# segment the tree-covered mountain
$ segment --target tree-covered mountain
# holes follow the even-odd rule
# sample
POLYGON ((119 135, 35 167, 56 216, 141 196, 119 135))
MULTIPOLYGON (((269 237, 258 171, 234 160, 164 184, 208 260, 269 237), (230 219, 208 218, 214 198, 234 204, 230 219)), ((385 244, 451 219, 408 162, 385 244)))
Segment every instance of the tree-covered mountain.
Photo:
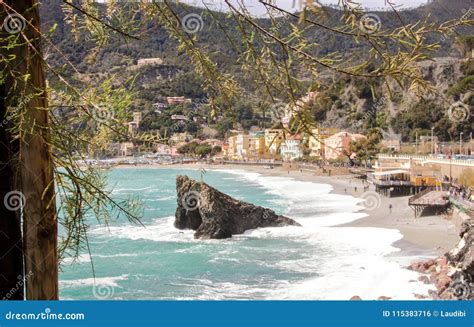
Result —
MULTIPOLYGON (((41 13, 44 30, 54 29, 51 35, 53 42, 62 52, 52 51, 48 59, 49 64, 60 69, 61 73, 72 78, 78 85, 113 75, 123 79, 134 76, 135 100, 129 111, 142 111, 145 117, 143 129, 162 129, 170 125, 169 113, 156 113, 151 105, 156 102, 163 102, 166 96, 184 96, 199 104, 205 102, 206 95, 186 53, 177 50, 178 44, 161 25, 150 23, 146 26, 146 37, 136 40, 126 40, 118 36, 96 51, 93 42, 87 39, 75 40, 70 26, 64 22, 64 15, 59 1, 52 1, 41 5, 41 13), (162 58, 162 64, 137 65, 139 58, 162 58), (75 66, 77 71, 64 64, 65 57, 75 66)), ((434 123, 443 124, 441 139, 450 139, 460 130, 472 129, 472 120, 465 126, 449 126, 443 119, 446 105, 432 100, 420 100, 394 85, 395 94, 389 94, 381 85, 373 90, 367 81, 329 72, 322 76, 323 84, 318 92, 319 98, 312 105, 312 114, 318 123, 361 131, 375 123, 393 132, 400 132, 406 140, 411 138, 409 127, 424 132, 434 123), (435 111, 424 120, 427 127, 420 123, 416 112, 427 112, 435 111), (409 123, 409 115, 415 115, 413 123, 409 123)), ((238 30, 231 36, 221 32, 217 22, 231 28, 235 22, 224 13, 216 12, 211 14, 199 8, 192 8, 192 12, 200 13, 204 23, 197 39, 198 44, 217 64, 220 70, 233 75, 242 86, 243 94, 230 113, 225 114, 218 122, 208 122, 223 133, 230 127, 248 129, 254 126, 271 126, 274 122, 266 120, 258 105, 260 99, 254 85, 246 82, 242 75, 241 67, 236 60, 240 40, 238 30)), ((421 64, 427 78, 444 94, 453 100, 464 100, 472 107, 473 98, 465 95, 472 89, 472 63, 464 63, 454 41, 457 37, 474 34, 472 29, 459 28, 446 38, 435 35, 426 35, 429 42, 440 42, 440 46, 431 56, 452 58, 421 64), (457 86, 458 92, 452 92, 457 86)), ((474 0, 451 1, 447 0, 435 0, 416 9, 403 10, 396 14, 392 12, 375 12, 380 18, 382 26, 389 29, 424 20, 431 22, 441 22, 460 17, 474 7, 474 0)), ((315 45, 312 49, 316 55, 324 55, 329 53, 356 54, 363 57, 368 48, 368 44, 317 30, 308 30, 308 40, 314 40, 315 45)), ((342 13, 335 8, 327 7, 324 24, 333 26, 340 21, 342 13)), ((173 113, 186 113, 196 108, 173 108, 173 113)), ((185 6, 177 11, 184 16, 191 9, 185 6)), ((269 21, 262 19, 258 22, 264 26, 271 26, 269 21)), ((281 24, 282 33, 288 33, 286 24, 281 24)), ((200 114, 206 117, 206 109, 204 105, 200 114)), ((304 67, 299 67, 304 82, 304 67)), ((303 96, 306 91, 302 89, 299 95, 303 96)), ((197 130, 193 124, 189 131, 197 130)), ((180 130, 188 127, 181 125, 180 130)))

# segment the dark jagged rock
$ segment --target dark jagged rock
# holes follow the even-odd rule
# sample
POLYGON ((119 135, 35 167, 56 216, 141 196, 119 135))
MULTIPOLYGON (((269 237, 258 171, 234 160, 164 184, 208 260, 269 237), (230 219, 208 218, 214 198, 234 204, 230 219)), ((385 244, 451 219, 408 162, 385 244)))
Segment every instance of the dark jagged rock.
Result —
POLYGON ((246 230, 264 227, 276 227, 292 225, 295 226, 301 226, 296 221, 284 216, 278 215, 272 210, 241 201, 235 199, 215 189, 204 183, 190 179, 186 176, 178 176, 176 180, 176 184, 178 196, 174 227, 180 229, 190 229, 195 230, 194 238, 213 239, 220 239, 232 237, 232 235, 244 233, 246 230))

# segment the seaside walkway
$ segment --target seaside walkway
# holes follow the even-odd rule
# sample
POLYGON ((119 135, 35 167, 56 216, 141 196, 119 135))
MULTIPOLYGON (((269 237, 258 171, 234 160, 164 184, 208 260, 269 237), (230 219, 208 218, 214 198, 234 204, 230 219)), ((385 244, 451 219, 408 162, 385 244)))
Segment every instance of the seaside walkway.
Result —
POLYGON ((437 212, 444 211, 448 208, 450 204, 447 193, 446 191, 435 191, 427 189, 409 198, 409 206, 414 210, 415 218, 420 216, 426 208, 435 208, 437 212))

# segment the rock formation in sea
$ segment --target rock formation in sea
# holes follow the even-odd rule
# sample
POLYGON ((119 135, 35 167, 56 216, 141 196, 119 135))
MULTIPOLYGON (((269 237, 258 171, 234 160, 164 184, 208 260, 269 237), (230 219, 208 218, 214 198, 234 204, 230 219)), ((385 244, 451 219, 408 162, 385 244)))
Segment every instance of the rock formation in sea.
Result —
POLYGON ((178 176, 176 180, 177 195, 178 193, 177 202, 178 206, 176 210, 174 226, 179 229, 191 229, 196 231, 194 235, 195 238, 209 239, 222 239, 231 237, 236 234, 241 234, 248 230, 262 227, 301 226, 298 223, 290 218, 277 214, 272 210, 241 201, 235 199, 211 187, 205 183, 196 181, 191 179, 186 176, 178 176))
POLYGON ((460 233, 460 240, 457 246, 447 253, 439 258, 421 262, 412 263, 409 268, 418 272, 429 275, 429 279, 436 287, 436 291, 431 292, 431 296, 436 299, 474 300, 474 220, 468 220, 461 224, 460 233))

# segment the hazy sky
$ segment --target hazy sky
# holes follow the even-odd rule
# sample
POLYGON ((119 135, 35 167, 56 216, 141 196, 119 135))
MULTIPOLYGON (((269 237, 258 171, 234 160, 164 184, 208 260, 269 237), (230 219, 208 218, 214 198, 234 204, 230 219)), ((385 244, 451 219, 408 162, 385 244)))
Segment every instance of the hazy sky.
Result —
MULTIPOLYGON (((258 0, 231 0, 235 3, 244 3, 245 5, 253 14, 258 15, 265 13, 265 10, 262 4, 260 4, 258 0)), ((224 10, 226 7, 222 0, 181 0, 179 1, 195 5, 202 5, 203 2, 209 5, 207 7, 219 10, 224 10)), ((291 11, 300 8, 300 3, 304 3, 304 0, 275 0, 278 6, 291 11)), ((427 2, 429 0, 393 0, 391 1, 401 8, 407 8, 416 7, 427 2)), ((385 0, 358 0, 363 6, 369 9, 388 9, 385 6, 385 0)), ((338 4, 338 0, 321 0, 321 3, 326 4, 338 4)))

